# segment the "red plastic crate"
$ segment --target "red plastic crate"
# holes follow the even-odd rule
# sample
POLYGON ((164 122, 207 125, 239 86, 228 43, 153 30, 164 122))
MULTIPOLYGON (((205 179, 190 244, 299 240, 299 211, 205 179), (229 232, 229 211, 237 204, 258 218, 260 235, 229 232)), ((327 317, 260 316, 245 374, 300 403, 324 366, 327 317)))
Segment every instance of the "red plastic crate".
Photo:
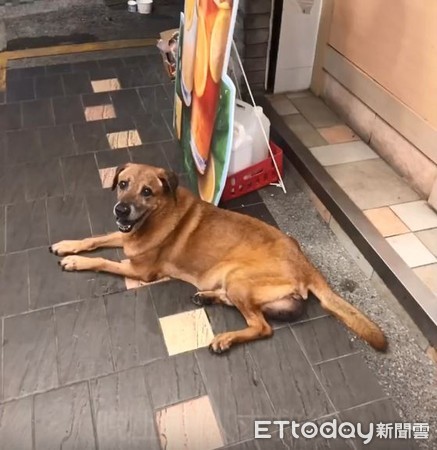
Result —
MULTIPOLYGON (((279 178, 276 171, 270 152, 268 158, 254 165, 232 175, 227 178, 226 184, 221 197, 221 201, 227 201, 241 196, 261 188, 272 183, 278 182, 279 178)), ((270 145, 278 168, 282 177, 283 165, 283 153, 281 148, 277 146, 274 142, 270 141, 270 145)))

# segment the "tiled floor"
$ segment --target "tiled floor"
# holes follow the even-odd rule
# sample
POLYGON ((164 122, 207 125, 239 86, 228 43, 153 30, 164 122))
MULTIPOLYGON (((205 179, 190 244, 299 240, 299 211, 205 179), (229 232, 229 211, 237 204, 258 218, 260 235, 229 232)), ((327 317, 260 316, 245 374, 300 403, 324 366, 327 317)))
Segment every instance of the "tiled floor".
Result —
MULTIPOLYGON (((401 421, 391 400, 387 397, 343 327, 325 314, 313 297, 309 301, 308 310, 301 320, 292 324, 276 323, 274 338, 239 347, 220 357, 211 354, 206 347, 214 334, 244 327, 242 316, 233 308, 214 306, 198 308, 189 300, 195 291, 192 286, 174 280, 146 286, 103 273, 65 273, 59 270, 56 258, 48 252, 48 245, 63 238, 80 238, 115 230, 112 209, 114 198, 109 188, 114 167, 126 161, 139 161, 172 168, 183 175, 182 155, 171 130, 172 87, 165 75, 159 54, 142 57, 8 71, 7 102, 0 106, 0 293, 1 335, 0 448, 11 450, 63 448, 92 449, 174 449, 205 450, 217 448, 286 448, 291 438, 254 442, 254 419, 315 420, 322 417, 384 421, 391 410, 390 421, 401 421)), ((349 131, 339 127, 338 120, 326 111, 314 116, 303 100, 295 106, 326 130, 313 143, 321 146, 334 139, 357 141, 349 131), (338 127, 330 133, 326 127, 338 127)), ((276 224, 257 192, 223 206, 276 224)), ((118 251, 110 249, 94 252, 122 262, 124 256, 118 251)), ((356 444, 336 440, 335 448, 359 448, 356 444)), ((281 106, 286 114, 297 114, 291 106, 281 106)), ((417 236, 424 244, 432 238, 425 234, 417 236)), ((311 440, 298 448, 314 448, 311 440)))
MULTIPOLYGON (((273 96, 271 102, 276 111, 283 116, 285 123, 289 126, 340 186, 364 213, 382 235, 419 277, 436 295, 436 309, 437 307, 437 230, 437 213, 392 170, 386 162, 382 159, 332 112, 321 100, 316 98, 309 92, 294 94, 273 96)), ((329 221, 331 215, 324 213, 325 220, 329 221)))

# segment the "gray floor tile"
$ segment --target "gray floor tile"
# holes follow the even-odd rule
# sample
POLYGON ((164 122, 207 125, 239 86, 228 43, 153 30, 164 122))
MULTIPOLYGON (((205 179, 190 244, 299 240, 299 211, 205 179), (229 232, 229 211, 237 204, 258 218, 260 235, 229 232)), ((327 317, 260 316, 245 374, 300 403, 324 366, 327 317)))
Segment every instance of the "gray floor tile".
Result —
POLYGON ((56 327, 58 342, 58 351, 59 371, 61 383, 72 382, 112 372, 113 369, 108 326, 104 306, 103 299, 95 299, 55 308, 56 327))
POLYGON ((145 113, 144 109, 139 96, 135 89, 121 89, 123 90, 114 91, 110 93, 112 101, 117 117, 121 117, 125 115, 130 116, 135 116, 140 115, 145 113))
POLYGON ((222 333, 223 332, 240 330, 247 327, 245 319, 237 309, 233 307, 222 305, 212 305, 210 306, 206 306, 205 309, 211 325, 214 334, 222 333))
POLYGON ((65 196, 63 197, 54 197, 47 199, 47 207, 49 230, 50 243, 52 244, 65 239, 82 239, 91 236, 90 222, 85 199, 83 196, 65 196))
POLYGON ((1 163, 0 168, 0 204, 9 204, 25 201, 25 183, 22 183, 26 176, 25 169, 26 165, 7 166, 1 163))
POLYGON ((293 325, 293 331, 300 344, 304 349, 311 363, 317 363, 354 352, 354 347, 347 334, 344 327, 337 322, 333 317, 324 317, 293 325))
POLYGON ((74 137, 77 147, 78 153, 85 153, 109 149, 109 146, 104 125, 101 120, 83 123, 73 124, 72 127, 74 137))
POLYGON ((6 220, 6 207, 1 205, 0 206, 0 254, 4 253, 5 251, 5 240, 6 220))
POLYGON ((291 101, 301 113, 314 127, 319 128, 333 126, 333 125, 342 124, 341 119, 319 98, 312 96, 295 98, 291 101))
POLYGON ((99 449, 104 450, 124 449, 135 450, 139 449, 156 450, 160 449, 158 438, 155 429, 155 420, 148 396, 143 368, 138 368, 97 379, 91 382, 91 389, 99 449))
POLYGON ((57 125, 59 126, 39 128, 39 131, 42 145, 44 152, 45 159, 55 158, 55 157, 72 155, 76 153, 76 145, 73 136, 72 130, 70 125, 57 125))
POLYGON ((381 159, 376 159, 332 166, 327 167, 327 171, 352 200, 363 210, 416 200, 419 200, 419 195, 415 192, 381 159))
POLYGON ((99 169, 104 168, 113 167, 117 167, 131 161, 130 155, 128 149, 118 149, 115 151, 109 150, 105 150, 96 152, 96 156, 97 164, 99 169))
POLYGON ((0 106, 0 131, 9 130, 14 130, 20 128, 22 124, 21 109, 21 104, 5 104, 0 106))
POLYGON ((46 206, 44 200, 31 201, 33 202, 18 203, 8 206, 6 212, 7 216, 6 223, 7 227, 6 238, 6 248, 8 252, 12 252, 48 245, 47 221, 46 206))
POLYGON ((293 323, 296 323, 310 319, 320 318, 328 315, 327 311, 322 308, 318 299, 314 296, 311 293, 306 301, 305 310, 301 317, 295 320, 293 323))
POLYGON ((62 195, 64 191, 61 168, 59 159, 52 159, 52 160, 30 164, 26 164, 25 192, 27 200, 34 200, 57 195, 62 195))
POLYGON ((300 114, 291 114, 293 115, 284 116, 283 118, 288 127, 292 130, 303 144, 308 147, 312 147, 324 145, 326 144, 326 142, 313 126, 300 114))
POLYGON ((29 307, 28 292, 28 264, 27 255, 24 251, 19 253, 8 254, 0 256, 0 290, 1 294, 0 307, 0 316, 15 314, 22 312, 27 311, 29 307))
POLYGON ((148 290, 144 288, 110 295, 105 297, 105 301, 114 359, 116 370, 124 369, 149 362, 158 358, 167 356, 167 353, 160 325, 148 290))
POLYGON ((52 101, 56 125, 67 124, 81 122, 85 121, 84 111, 80 96, 72 96, 68 97, 60 97, 52 99, 52 101))
POLYGON ((71 195, 76 195, 84 193, 91 190, 101 189, 101 183, 94 154, 90 153, 61 158, 61 161, 65 185, 65 193, 71 195))
POLYGON ((8 403, 0 406, 0 448, 10 450, 32 450, 32 397, 8 403))
POLYGON ((274 405, 278 418, 285 418, 286 420, 290 417, 298 421, 316 418, 331 413, 333 409, 322 387, 289 328, 283 328, 275 332, 273 338, 256 342, 249 347, 249 351, 253 356, 261 378, 274 405))
POLYGON ((165 123, 165 122, 160 112, 155 112, 157 113, 139 115, 135 117, 135 123, 143 144, 152 143, 171 140, 172 138, 171 134, 165 123))
POLYGON ((92 93, 92 87, 89 75, 85 72, 77 72, 79 73, 63 74, 63 82, 66 95, 83 94, 92 93))
POLYGON ((50 99, 43 99, 27 102, 22 102, 23 127, 25 128, 29 127, 33 128, 45 126, 54 126, 54 117, 52 104, 50 99))
POLYGON ((384 393, 376 378, 367 366, 360 354, 344 357, 319 364, 315 368, 331 399, 338 410, 349 408, 357 405, 384 397, 384 393))
POLYGON ((35 450, 67 449, 88 450, 96 449, 92 422, 88 383, 79 384, 38 395, 35 398, 34 410, 35 422, 35 450))
POLYGON ((193 352, 189 352, 182 354, 159 360, 148 364, 145 369, 148 386, 154 408, 158 409, 204 395, 206 391, 203 382, 202 376, 193 352))
POLYGON ((6 134, 6 164, 11 164, 33 163, 41 160, 43 156, 43 146, 42 148, 40 137, 37 130, 26 129, 11 131, 6 134))
POLYGON ((109 189, 102 189, 91 193, 86 196, 86 200, 90 216, 92 232, 93 236, 97 235, 104 234, 118 230, 113 212, 113 208, 117 201, 115 192, 114 192, 109 189))
MULTIPOLYGON (((401 423, 402 421, 393 404, 389 398, 345 411, 340 413, 341 419, 345 422, 349 422, 353 424, 361 423, 364 434, 369 431, 369 424, 372 424, 375 428, 377 423, 392 423, 394 429, 394 423, 401 423)), ((374 437, 370 443, 365 444, 361 438, 357 437, 353 441, 357 449, 386 450, 413 450, 419 448, 417 444, 412 438, 412 433, 410 439, 395 439, 395 430, 392 431, 392 439, 383 439, 375 437, 376 431, 374 429, 374 437)))
POLYGON ((143 87, 138 90, 139 94, 145 109, 147 113, 151 113, 157 111, 161 111, 172 107, 173 96, 170 97, 162 85, 156 85, 158 86, 143 87))
POLYGON ((161 149, 159 144, 148 144, 128 148, 130 153, 132 162, 140 164, 145 164, 157 167, 168 168, 168 164, 165 155, 161 149))
POLYGON ((158 316, 163 317, 199 308, 191 301, 191 297, 198 291, 195 287, 187 283, 177 280, 171 280, 163 283, 154 284, 149 287, 158 316))
POLYGON ((278 417, 274 412, 267 393, 259 377, 259 373, 245 347, 236 347, 228 353, 218 356, 210 353, 208 349, 203 349, 196 351, 200 369, 205 381, 206 388, 212 403, 217 418, 221 425, 226 443, 230 443, 253 438, 253 421, 257 419, 262 420, 274 420, 278 417))
POLYGON ((164 154, 168 164, 171 170, 178 174, 183 174, 187 172, 184 161, 184 156, 183 151, 180 146, 178 142, 174 141, 169 141, 167 142, 161 142, 160 146, 164 154))
POLYGON ((334 144, 310 148, 310 151, 323 166, 329 166, 341 164, 372 159, 378 159, 379 157, 367 144, 362 141, 354 141, 350 142, 334 144))
POLYGON ((3 365, 4 399, 16 397, 56 387, 58 383, 58 376, 56 364, 56 351, 53 312, 49 310, 30 313, 5 319, 4 324, 3 365))
MULTIPOLYGON (((37 249, 29 250, 28 254, 29 264, 29 286, 30 309, 36 309, 81 299, 82 281, 79 274, 62 271, 58 263, 59 259, 49 252, 47 247, 42 247, 37 249)), ((23 286, 27 288, 27 284, 23 286)))
POLYGON ((35 97, 34 87, 32 81, 25 79, 19 79, 13 80, 8 80, 6 87, 6 94, 7 102, 10 103, 24 101, 29 100, 33 100, 35 97))

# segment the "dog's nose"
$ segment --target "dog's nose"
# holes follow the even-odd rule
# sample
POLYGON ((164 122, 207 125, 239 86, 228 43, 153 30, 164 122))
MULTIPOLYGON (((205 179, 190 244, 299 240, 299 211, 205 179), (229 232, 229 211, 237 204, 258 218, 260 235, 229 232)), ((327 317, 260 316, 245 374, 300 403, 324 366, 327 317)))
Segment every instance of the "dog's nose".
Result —
POLYGON ((124 203, 117 203, 114 208, 116 216, 120 218, 124 218, 128 217, 131 212, 131 208, 128 204, 124 203))

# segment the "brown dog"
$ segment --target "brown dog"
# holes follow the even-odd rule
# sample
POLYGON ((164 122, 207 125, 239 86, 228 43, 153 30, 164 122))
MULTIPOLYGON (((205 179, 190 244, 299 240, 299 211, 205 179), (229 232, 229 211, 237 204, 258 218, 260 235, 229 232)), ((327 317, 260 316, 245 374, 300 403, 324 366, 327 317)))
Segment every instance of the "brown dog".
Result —
POLYGON ((303 311, 303 304, 310 290, 320 300, 322 307, 346 324, 350 329, 378 350, 385 350, 387 345, 385 337, 379 327, 331 290, 324 278, 305 257, 296 241, 275 228, 248 216, 218 208, 197 198, 188 190, 179 186, 176 175, 166 170, 144 165, 129 164, 118 168, 114 180, 113 189, 118 188, 118 201, 113 210, 120 231, 103 236, 71 241, 62 241, 50 247, 50 251, 59 256, 71 255, 104 247, 122 247, 129 260, 127 264, 104 259, 79 256, 66 256, 60 262, 63 270, 72 271, 90 270, 107 272, 148 282, 167 277, 183 280, 196 286, 199 291, 193 300, 200 305, 213 302, 236 306, 247 321, 248 327, 242 330, 220 334, 213 339, 210 348, 217 353, 227 350, 234 344, 271 336, 273 331, 264 316, 290 320, 303 311))

